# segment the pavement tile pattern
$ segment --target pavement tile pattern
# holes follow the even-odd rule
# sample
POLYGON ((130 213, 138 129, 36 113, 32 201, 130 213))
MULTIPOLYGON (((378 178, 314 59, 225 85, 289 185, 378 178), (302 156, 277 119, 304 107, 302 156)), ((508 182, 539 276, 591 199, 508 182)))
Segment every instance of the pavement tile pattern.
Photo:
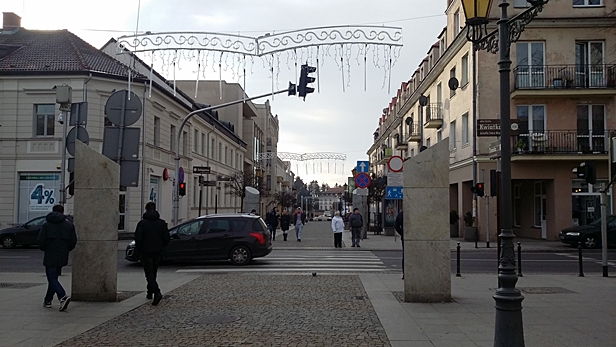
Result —
POLYGON ((225 346, 231 347, 290 346, 296 347, 311 346, 363 346, 370 347, 391 346, 386 334, 358 276, 352 275, 263 275, 240 274, 232 276, 204 275, 166 294, 159 306, 152 306, 149 302, 60 344, 58 346, 225 346))

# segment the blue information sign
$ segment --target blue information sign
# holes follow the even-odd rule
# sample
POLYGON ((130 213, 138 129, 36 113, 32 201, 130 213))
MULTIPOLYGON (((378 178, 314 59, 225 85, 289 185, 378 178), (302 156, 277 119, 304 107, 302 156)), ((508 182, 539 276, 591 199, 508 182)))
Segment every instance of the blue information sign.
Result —
POLYGON ((357 161, 357 172, 360 173, 367 173, 369 170, 369 161, 357 161))
POLYGON ((386 199, 399 200, 403 199, 403 188, 398 186, 389 186, 387 187, 386 188, 386 199))

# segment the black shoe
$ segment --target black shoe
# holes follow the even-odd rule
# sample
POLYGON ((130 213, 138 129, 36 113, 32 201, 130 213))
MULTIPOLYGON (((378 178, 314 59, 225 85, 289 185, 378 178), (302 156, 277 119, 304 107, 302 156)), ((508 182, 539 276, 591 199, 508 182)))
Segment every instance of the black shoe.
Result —
POLYGON ((153 294, 150 292, 148 292, 146 296, 146 299, 151 300, 153 298, 153 294))
POLYGON ((67 309, 71 299, 69 296, 65 295, 60 301, 60 304, 59 311, 64 311, 67 309))
POLYGON ((350 246, 353 247, 357 247, 354 245, 350 246))
POLYGON ((357 247, 361 247, 358 243, 357 247))
POLYGON ((158 293, 159 294, 155 294, 153 299, 152 304, 153 305, 155 306, 159 304, 163 297, 162 294, 158 293))
POLYGON ((301 239, 298 239, 298 242, 301 242, 301 239))
POLYGON ((52 302, 50 302, 44 301, 44 307, 47 308, 51 308, 52 306, 52 302))

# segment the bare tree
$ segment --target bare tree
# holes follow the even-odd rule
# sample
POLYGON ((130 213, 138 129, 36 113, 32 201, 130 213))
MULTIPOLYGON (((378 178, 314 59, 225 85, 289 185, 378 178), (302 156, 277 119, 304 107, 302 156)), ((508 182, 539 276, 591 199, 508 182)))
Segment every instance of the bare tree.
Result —
POLYGON ((292 210, 294 204, 296 199, 295 199, 293 195, 287 192, 282 191, 275 194, 274 193, 274 198, 276 202, 280 204, 283 208, 289 208, 292 210))
POLYGON ((228 181, 225 183, 225 187, 228 188, 227 194, 228 194, 240 197, 241 201, 241 207, 243 210, 244 204, 244 199, 246 196, 246 187, 252 187, 258 190, 262 196, 264 189, 261 178, 257 176, 250 172, 238 171, 227 177, 228 181))

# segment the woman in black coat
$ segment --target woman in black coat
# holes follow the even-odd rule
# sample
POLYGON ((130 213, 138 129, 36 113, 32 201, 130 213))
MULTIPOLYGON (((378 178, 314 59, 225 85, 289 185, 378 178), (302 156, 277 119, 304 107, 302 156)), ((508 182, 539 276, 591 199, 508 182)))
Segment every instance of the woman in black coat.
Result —
POLYGON ((280 227, 283 232, 283 237, 284 241, 287 241, 288 232, 290 225, 291 221, 291 217, 288 213, 287 209, 285 207, 282 214, 280 218, 280 227))

